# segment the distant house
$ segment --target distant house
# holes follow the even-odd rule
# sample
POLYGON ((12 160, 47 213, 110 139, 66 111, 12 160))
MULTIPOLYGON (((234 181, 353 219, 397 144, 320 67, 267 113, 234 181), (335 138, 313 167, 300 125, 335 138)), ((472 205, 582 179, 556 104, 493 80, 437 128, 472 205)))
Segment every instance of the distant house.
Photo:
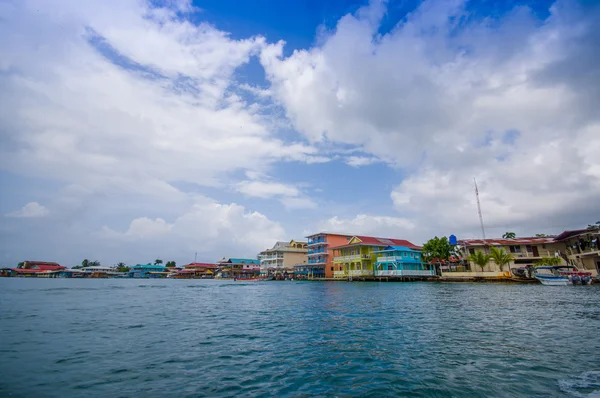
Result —
POLYGON ((181 270, 177 271, 176 277, 183 279, 190 279, 195 278, 210 279, 214 278, 216 272, 218 268, 216 264, 204 263, 199 263, 196 262, 185 265, 181 270))
POLYGON ((260 273, 260 260, 256 259, 240 258, 222 258, 217 264, 221 277, 226 278, 234 278, 245 279, 258 277, 260 273))
POLYGON ((132 267, 129 272, 129 277, 136 278, 156 278, 165 277, 169 272, 164 265, 158 264, 138 264, 132 267))
POLYGON ((25 261, 23 264, 16 268, 11 268, 11 273, 15 276, 40 277, 57 277, 60 272, 61 271, 67 268, 55 262, 29 261, 25 261))

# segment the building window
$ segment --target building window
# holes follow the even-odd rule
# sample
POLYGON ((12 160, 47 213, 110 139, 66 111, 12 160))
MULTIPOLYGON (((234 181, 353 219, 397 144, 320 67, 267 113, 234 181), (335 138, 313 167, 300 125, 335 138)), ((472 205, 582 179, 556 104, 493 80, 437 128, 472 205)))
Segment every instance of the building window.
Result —
POLYGON ((331 271, 333 272, 334 271, 334 267, 331 267, 331 271))
POLYGON ((533 249, 531 245, 526 245, 526 251, 529 253, 533 252, 533 249))
POLYGON ((511 253, 520 253, 521 251, 521 247, 517 245, 518 246, 514 246, 513 245, 509 246, 509 249, 511 253))

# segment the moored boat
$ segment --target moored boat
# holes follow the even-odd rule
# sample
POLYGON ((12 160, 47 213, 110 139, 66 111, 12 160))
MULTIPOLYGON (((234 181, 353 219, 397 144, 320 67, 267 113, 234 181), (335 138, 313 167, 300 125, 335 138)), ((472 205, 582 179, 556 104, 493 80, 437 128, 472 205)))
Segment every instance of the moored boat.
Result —
POLYGON ((590 272, 584 272, 578 271, 576 267, 570 266, 560 265, 558 266, 542 266, 535 268, 534 274, 535 278, 545 285, 559 286, 576 285, 578 284, 585 285, 591 284, 592 276, 590 272))

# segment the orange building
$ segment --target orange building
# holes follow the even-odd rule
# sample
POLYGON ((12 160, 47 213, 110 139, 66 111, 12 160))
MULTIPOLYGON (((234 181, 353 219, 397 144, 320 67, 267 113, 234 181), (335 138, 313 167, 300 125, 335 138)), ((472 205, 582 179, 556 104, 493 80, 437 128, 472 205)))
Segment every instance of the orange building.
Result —
POLYGON ((352 235, 335 234, 323 232, 308 236, 308 261, 307 265, 311 269, 312 273, 309 270, 309 275, 311 275, 329 278, 333 278, 334 272, 336 267, 341 267, 341 265, 334 265, 333 260, 333 252, 332 248, 343 245, 346 245, 352 237, 352 235))

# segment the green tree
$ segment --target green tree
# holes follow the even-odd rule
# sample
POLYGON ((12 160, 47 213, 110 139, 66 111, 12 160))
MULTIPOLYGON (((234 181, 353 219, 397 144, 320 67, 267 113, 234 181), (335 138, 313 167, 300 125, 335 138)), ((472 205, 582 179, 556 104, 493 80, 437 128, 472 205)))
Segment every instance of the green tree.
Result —
POLYGON ((507 232, 503 234, 502 238, 507 239, 512 239, 516 238, 516 233, 514 232, 507 232))
POLYGON ((19 262, 17 268, 23 268, 24 264, 24 262, 19 262))
POLYGON ((490 247, 490 255, 492 260, 497 264, 501 271, 503 271, 504 267, 509 265, 512 260, 514 259, 512 255, 504 250, 496 247, 490 247))
POLYGON ((598 221, 594 224, 588 224, 587 229, 593 230, 598 229, 600 229, 600 221, 598 221))
POLYGON ((121 262, 119 262, 116 266, 117 272, 128 272, 130 269, 125 263, 121 262))
POLYGON ((562 264, 562 259, 558 257, 544 257, 534 262, 535 267, 542 266, 554 266, 562 264))
POLYGON ((81 268, 88 267, 90 262, 88 259, 84 259, 81 263, 81 268))
POLYGON ((450 245, 447 237, 443 237, 439 238, 436 236, 424 244, 422 248, 422 253, 424 260, 429 261, 437 258, 441 260, 448 260, 449 258, 455 251, 454 247, 450 245))
POLYGON ((534 235, 537 237, 547 237, 547 235, 542 233, 539 233, 534 235))
POLYGON ((154 263, 156 265, 162 264, 164 262, 159 258, 157 258, 154 263))
POLYGON ((166 267, 171 268, 172 268, 176 267, 176 262, 174 261, 169 261, 166 263, 166 267))
POLYGON ((95 261, 88 262, 88 266, 91 267, 97 267, 101 266, 101 263, 97 260, 93 260, 95 261))
POLYGON ((469 255, 467 259, 475 264, 480 267, 483 273, 485 267, 489 262, 492 258, 491 255, 485 253, 481 251, 477 251, 473 254, 469 255))

